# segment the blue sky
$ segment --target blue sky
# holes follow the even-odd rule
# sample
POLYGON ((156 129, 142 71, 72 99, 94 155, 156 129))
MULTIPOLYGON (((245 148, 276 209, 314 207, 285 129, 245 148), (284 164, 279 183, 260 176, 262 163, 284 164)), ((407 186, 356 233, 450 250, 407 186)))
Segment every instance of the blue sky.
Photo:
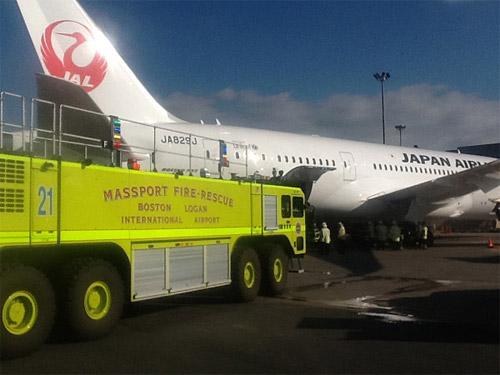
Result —
MULTIPOLYGON (((111 40, 123 58, 158 101, 180 118, 193 121, 214 122, 216 117, 227 124, 293 131, 372 142, 381 141, 380 84, 372 77, 375 72, 389 71, 392 76, 386 84, 386 121, 388 143, 397 144, 399 140, 394 124, 407 124, 405 132, 406 145, 418 144, 422 147, 444 149, 466 144, 500 142, 500 53, 500 6, 498 1, 188 1, 92 1, 80 0, 81 4, 111 40)), ((42 71, 15 1, 0 0, 0 90, 17 92, 30 97, 36 94, 33 73, 42 71)))

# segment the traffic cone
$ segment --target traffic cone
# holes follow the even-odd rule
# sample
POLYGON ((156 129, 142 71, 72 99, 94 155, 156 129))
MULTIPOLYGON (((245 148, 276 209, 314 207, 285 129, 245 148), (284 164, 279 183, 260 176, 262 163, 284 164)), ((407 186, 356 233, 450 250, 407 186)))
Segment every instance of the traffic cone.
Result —
POLYGON ((498 248, 498 246, 496 246, 493 242, 491 235, 489 238, 488 244, 488 248, 498 248))

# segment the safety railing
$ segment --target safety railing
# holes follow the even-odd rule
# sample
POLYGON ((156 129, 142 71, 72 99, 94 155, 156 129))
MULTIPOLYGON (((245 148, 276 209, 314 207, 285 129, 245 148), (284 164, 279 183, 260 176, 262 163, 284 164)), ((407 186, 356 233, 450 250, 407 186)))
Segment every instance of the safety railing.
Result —
POLYGON ((25 120, 26 122, 25 113, 25 98, 20 95, 8 92, 0 92, 0 149, 8 146, 13 147, 13 136, 19 133, 22 140, 22 150, 25 151, 25 120), (12 102, 16 102, 20 103, 21 108, 11 108, 12 102))
POLYGON ((150 160, 146 170, 174 172, 180 171, 190 174, 200 173, 201 176, 208 172, 220 177, 226 161, 239 172, 240 177, 250 177, 248 171, 249 150, 247 146, 176 129, 143 123, 124 118, 120 118, 125 135, 130 134, 130 129, 135 128, 134 134, 143 134, 142 139, 126 138, 120 149, 103 147, 105 141, 112 141, 112 116, 107 116, 101 113, 66 105, 58 105, 52 102, 36 98, 31 99, 29 128, 27 130, 25 100, 23 96, 7 92, 0 92, 0 149, 12 151, 18 150, 45 158, 60 157, 64 160, 92 159, 92 163, 120 166, 127 164, 125 159, 138 155, 150 160), (87 117, 89 122, 106 124, 109 137, 95 137, 91 134, 78 134, 70 130, 75 126, 71 122, 71 111, 87 117), (219 152, 220 142, 224 142, 228 149, 238 150, 238 160, 233 156, 237 153, 227 151, 223 161, 219 152), (184 141, 172 147, 167 147, 167 142, 162 141, 167 135, 184 141), (42 125, 40 118, 42 111, 44 116, 42 125), (211 166, 212 170, 208 171, 206 165, 211 166), (12 104, 18 100, 17 107, 12 104), (179 169, 179 165, 186 166, 179 169), (8 113, 13 113, 10 118, 8 113), (215 165, 218 170, 214 170, 215 165))

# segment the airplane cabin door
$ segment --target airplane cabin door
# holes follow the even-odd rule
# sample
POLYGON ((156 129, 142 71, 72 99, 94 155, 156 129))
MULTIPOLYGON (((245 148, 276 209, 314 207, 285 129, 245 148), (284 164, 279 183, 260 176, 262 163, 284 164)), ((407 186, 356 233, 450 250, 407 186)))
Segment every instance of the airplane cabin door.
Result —
POLYGON ((219 176, 219 140, 208 139, 203 139, 203 147, 205 155, 204 156, 204 167, 208 173, 212 176, 219 176))
POLYGON ((343 177, 345 181, 352 181, 356 180, 356 167, 353 155, 351 153, 347 152, 340 152, 340 154, 343 164, 343 177))

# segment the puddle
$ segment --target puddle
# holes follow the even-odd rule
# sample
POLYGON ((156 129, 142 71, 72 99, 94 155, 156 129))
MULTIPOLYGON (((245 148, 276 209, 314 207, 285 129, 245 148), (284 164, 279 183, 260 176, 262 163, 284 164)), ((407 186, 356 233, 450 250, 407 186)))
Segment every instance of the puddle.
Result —
POLYGON ((462 281, 445 280, 434 280, 436 283, 444 285, 449 285, 460 284, 461 282, 462 281))
POLYGON ((366 312, 361 312, 357 314, 363 316, 375 317, 387 323, 412 322, 419 322, 420 320, 416 318, 412 315, 410 314, 406 315, 400 314, 396 312, 388 313, 366 312))
POLYGON ((364 296, 348 300, 332 301, 324 301, 324 303, 330 306, 341 307, 356 309, 376 309, 389 310, 392 308, 380 306, 368 301, 375 299, 375 296, 364 296))

